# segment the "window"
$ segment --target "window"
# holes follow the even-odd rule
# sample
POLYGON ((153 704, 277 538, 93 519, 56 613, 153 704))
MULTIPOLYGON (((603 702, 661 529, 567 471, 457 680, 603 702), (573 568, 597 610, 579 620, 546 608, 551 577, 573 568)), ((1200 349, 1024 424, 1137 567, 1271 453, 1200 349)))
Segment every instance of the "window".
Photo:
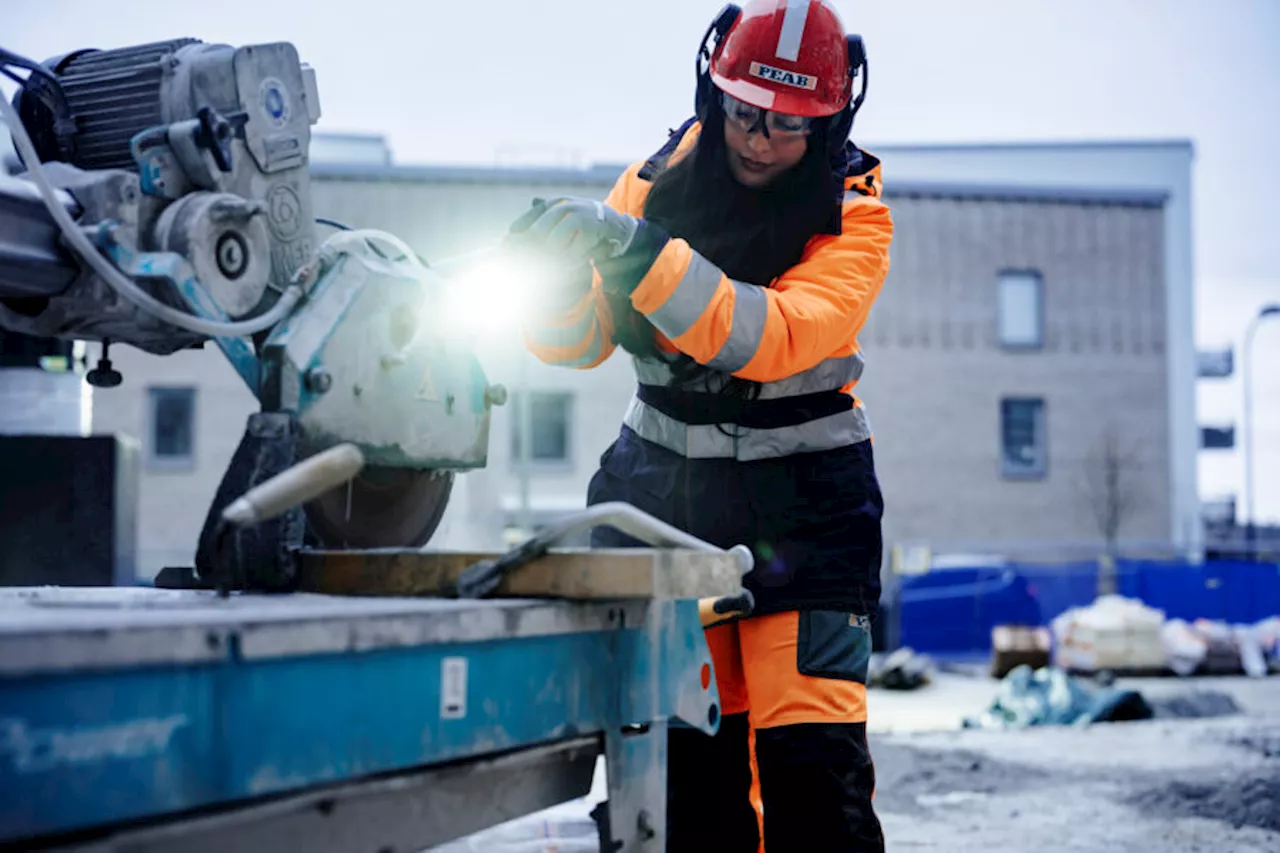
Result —
POLYGON ((1231 378, 1234 371, 1234 351, 1230 347, 1220 350, 1204 350, 1198 351, 1198 378, 1231 378))
POLYGON ((1206 426, 1201 428, 1201 449, 1233 449, 1235 445, 1235 426, 1206 426))
MULTIPOLYGON (((532 439, 530 443, 530 461, 534 463, 567 463, 570 459, 571 394, 534 392, 528 396, 530 407, 528 416, 532 439)), ((513 419, 512 440, 512 458, 515 465, 520 463, 522 451, 522 427, 524 416, 521 408, 525 395, 513 394, 511 411, 513 419)))
POLYGON ((1236 500, 1235 496, 1224 496, 1201 501, 1202 517, 1208 526, 1234 528, 1237 519, 1236 500))
POLYGON ((149 443, 151 461, 158 465, 184 467, 190 465, 194 459, 194 424, 195 388, 151 388, 149 392, 150 405, 149 443))
POLYGON ((1038 272, 1005 272, 999 276, 998 308, 999 340, 1001 345, 1007 348, 1038 349, 1044 345, 1043 282, 1038 272))
POLYGON ((1001 400, 1001 413, 1002 469, 1004 476, 1014 478, 1041 478, 1045 476, 1047 464, 1045 415, 1045 405, 1042 399, 1013 398, 1001 400))

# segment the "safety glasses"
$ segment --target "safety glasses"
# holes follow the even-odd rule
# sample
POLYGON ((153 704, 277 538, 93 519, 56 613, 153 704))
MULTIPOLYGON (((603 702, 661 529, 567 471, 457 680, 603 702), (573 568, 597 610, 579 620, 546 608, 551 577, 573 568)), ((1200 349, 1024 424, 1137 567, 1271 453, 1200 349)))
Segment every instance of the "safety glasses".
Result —
POLYGON ((765 110, 744 102, 726 93, 721 93, 723 109, 728 120, 744 132, 748 133, 763 128, 766 136, 775 134, 781 137, 796 137, 808 134, 813 119, 765 110))

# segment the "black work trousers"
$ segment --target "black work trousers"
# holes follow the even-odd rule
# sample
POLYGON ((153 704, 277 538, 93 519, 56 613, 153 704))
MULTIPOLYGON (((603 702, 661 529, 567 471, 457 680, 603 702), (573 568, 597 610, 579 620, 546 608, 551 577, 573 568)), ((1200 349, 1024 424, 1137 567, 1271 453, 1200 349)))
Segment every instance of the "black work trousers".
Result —
MULTIPOLYGON (((883 853, 886 845, 873 807, 874 769, 865 741, 865 723, 793 725, 755 731, 755 742, 763 815, 765 853, 883 853)), ((694 729, 671 728, 668 761, 668 853, 757 853, 761 839, 759 819, 749 798, 752 776, 748 750, 748 714, 724 716, 718 734, 711 738, 694 729)))
MULTIPOLYGON (((754 735, 765 853, 883 853, 884 839, 872 803, 876 775, 866 742, 865 671, 870 649, 869 618, 878 603, 882 502, 871 459, 870 443, 828 452, 757 462, 687 459, 644 440, 626 428, 605 454, 588 490, 588 505, 620 500, 722 548, 744 543, 753 549, 757 568, 745 583, 756 595, 759 615, 739 623, 741 673, 731 673, 718 637, 708 631, 724 713, 716 736, 672 725, 668 754, 667 850, 671 853, 757 853, 761 839, 760 820, 750 799, 753 777, 749 740, 754 735)), ((592 533, 592 547, 636 547, 642 544, 610 528, 599 528, 592 533)))

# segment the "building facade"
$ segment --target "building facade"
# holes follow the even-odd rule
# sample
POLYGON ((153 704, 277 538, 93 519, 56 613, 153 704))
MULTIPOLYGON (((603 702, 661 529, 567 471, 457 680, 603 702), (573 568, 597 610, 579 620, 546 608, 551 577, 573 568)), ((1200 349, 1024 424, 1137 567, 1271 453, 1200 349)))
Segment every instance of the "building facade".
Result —
MULTIPOLYGON (((1191 150, 1184 143, 1143 145, 907 147, 873 149, 885 160, 886 198, 897 222, 892 271, 861 339, 868 366, 859 389, 875 431, 877 463, 886 497, 886 544, 943 551, 999 553, 1095 550, 1111 537, 1126 547, 1198 551, 1201 536, 1197 495, 1189 203, 1191 150)), ((471 550, 503 547, 525 523, 536 525, 580 507, 600 455, 614 437, 635 385, 631 365, 621 351, 592 372, 550 368, 525 355, 513 334, 477 343, 487 374, 530 402, 529 460, 520 464, 518 419, 511 404, 495 410, 488 468, 461 475, 433 547, 471 550)), ((111 356, 125 377, 122 387, 93 393, 93 431, 132 434, 143 444, 138 574, 150 578, 162 565, 190 563, 199 527, 255 401, 214 347, 158 359, 120 346, 111 356)), ((472 169, 395 166, 379 156, 313 165, 316 216, 393 232, 431 262, 491 246, 534 198, 571 194, 604 198, 621 167, 584 170, 472 169)))
POLYGON ((869 366, 861 389, 875 426, 877 458, 886 497, 886 535, 890 542, 925 544, 936 550, 1053 551, 1088 549, 1109 538, 1151 547, 1171 544, 1172 451, 1163 252, 1164 200, 1161 196, 962 187, 913 189, 908 186, 889 195, 898 230, 892 272, 862 339, 869 366))

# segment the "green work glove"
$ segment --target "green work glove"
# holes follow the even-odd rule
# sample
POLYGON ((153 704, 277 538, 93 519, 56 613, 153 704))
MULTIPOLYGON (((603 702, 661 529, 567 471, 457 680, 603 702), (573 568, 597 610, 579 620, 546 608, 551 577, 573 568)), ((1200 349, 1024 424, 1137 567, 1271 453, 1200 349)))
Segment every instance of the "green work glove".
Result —
POLYGON ((511 239, 557 255, 569 265, 574 266, 588 261, 599 262, 619 257, 629 248, 640 226, 640 220, 614 210, 601 202, 586 198, 566 197, 547 202, 535 201, 534 207, 511 225, 511 239))

